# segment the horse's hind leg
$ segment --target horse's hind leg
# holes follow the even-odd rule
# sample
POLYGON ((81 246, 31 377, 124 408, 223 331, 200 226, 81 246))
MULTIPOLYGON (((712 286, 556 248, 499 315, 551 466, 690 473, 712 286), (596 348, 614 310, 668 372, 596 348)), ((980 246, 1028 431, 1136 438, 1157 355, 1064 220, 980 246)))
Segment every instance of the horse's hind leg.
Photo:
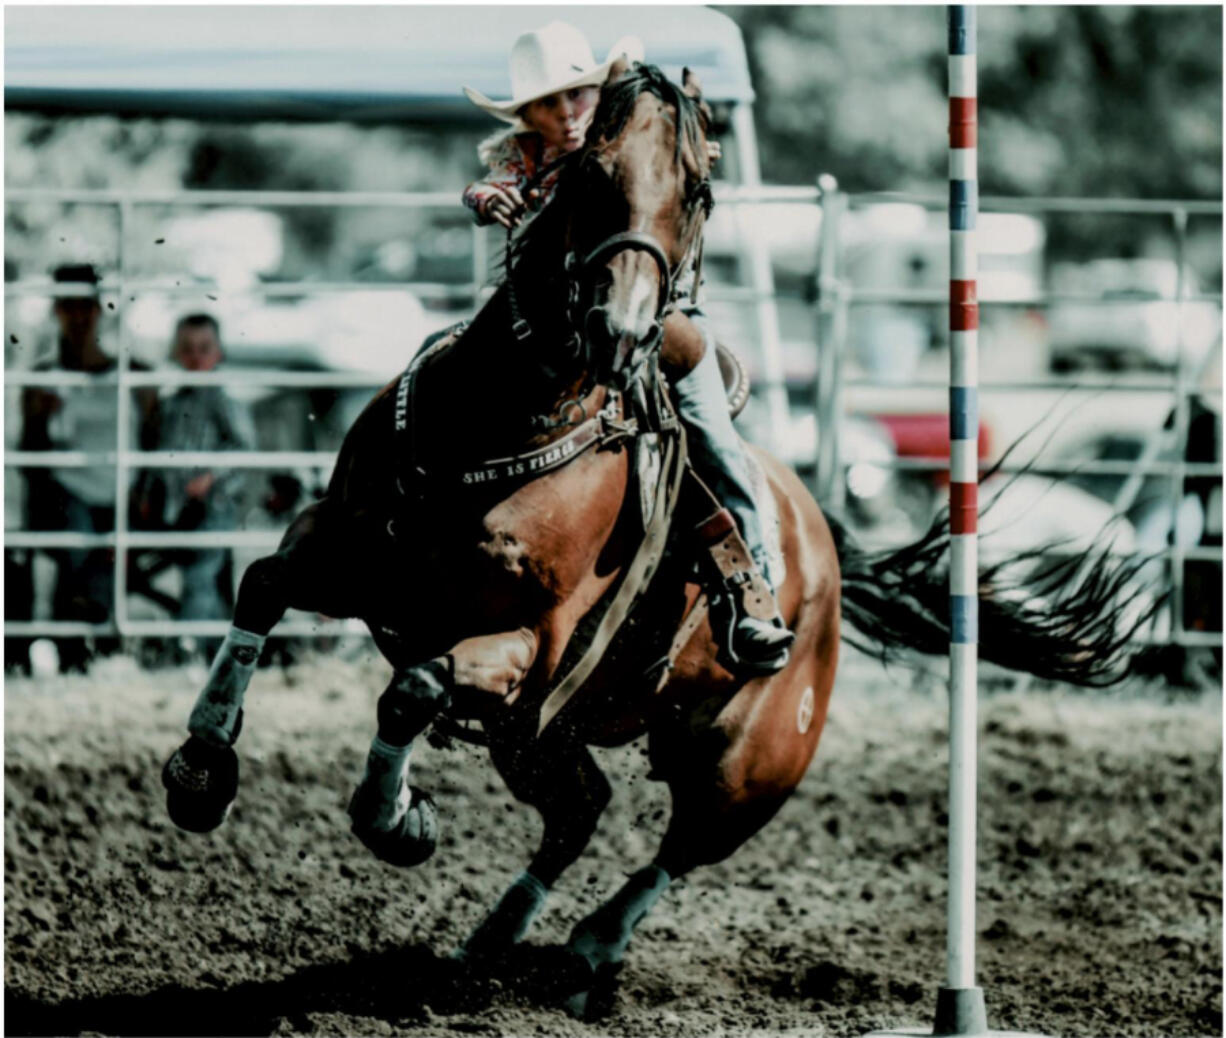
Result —
POLYGON ((573 746, 540 754, 523 752, 512 741, 491 740, 491 757, 516 798, 534 806, 543 817, 544 831, 538 852, 456 954, 470 960, 490 959, 502 955, 521 939, 543 906, 550 887, 584 851, 611 796, 610 784, 585 746, 573 746))
POLYGON ((232 625, 214 659, 206 684, 198 697, 187 724, 191 737, 170 757, 163 771, 163 782, 168 792, 168 809, 175 823, 186 830, 206 832, 221 824, 237 792, 237 758, 232 748, 241 728, 243 698, 269 632, 289 607, 324 611, 333 616, 347 615, 339 576, 345 568, 336 564, 338 534, 331 517, 331 503, 326 499, 305 509, 289 527, 276 553, 251 563, 241 582, 232 625))
MULTIPOLYGON (((724 860, 769 821, 799 783, 815 751, 832 688, 838 636, 836 610, 833 624, 827 624, 817 649, 795 654, 788 668, 772 678, 751 681, 726 703, 700 704, 651 732, 649 749, 654 772, 668 781, 674 805, 669 825, 655 862, 632 874, 615 896, 576 926, 567 945, 593 969, 593 990, 608 996, 634 930, 674 880, 698 866, 724 860)), ((586 991, 574 996, 567 1005, 577 1015, 597 1016, 604 1007, 586 991)), ((813 635, 799 639, 801 645, 814 645, 813 635)))

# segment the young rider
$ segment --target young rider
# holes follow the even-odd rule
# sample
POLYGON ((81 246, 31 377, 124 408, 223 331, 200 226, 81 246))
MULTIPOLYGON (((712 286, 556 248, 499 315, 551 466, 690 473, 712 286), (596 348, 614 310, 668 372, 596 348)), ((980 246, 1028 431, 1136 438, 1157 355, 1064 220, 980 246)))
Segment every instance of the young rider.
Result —
MULTIPOLYGON (((465 189, 463 199, 479 224, 498 223, 509 230, 521 222, 525 209, 524 187, 538 172, 563 155, 581 148, 600 98, 600 87, 616 59, 643 60, 642 43, 630 36, 617 41, 605 62, 597 64, 584 34, 566 23, 556 21, 519 37, 511 49, 510 72, 513 98, 495 102, 472 88, 464 88, 469 100, 511 126, 486 138, 477 149, 488 174, 465 189)), ((769 596, 777 589, 751 487, 748 462, 730 418, 712 338, 683 314, 675 314, 665 323, 664 352, 673 336, 700 336, 706 347, 696 367, 673 384, 694 467, 734 518, 751 556, 730 567, 724 561, 717 590, 739 604, 744 586, 769 596)), ((793 637, 784 624, 772 599, 763 611, 760 598, 756 617, 739 607, 729 646, 737 670, 744 675, 773 673, 785 666, 793 637)), ((537 183, 532 201, 548 202, 556 185, 557 171, 537 183)), ((719 158, 719 144, 708 142, 709 161, 719 158)), ((718 525, 704 524, 712 540, 722 535, 718 525)))

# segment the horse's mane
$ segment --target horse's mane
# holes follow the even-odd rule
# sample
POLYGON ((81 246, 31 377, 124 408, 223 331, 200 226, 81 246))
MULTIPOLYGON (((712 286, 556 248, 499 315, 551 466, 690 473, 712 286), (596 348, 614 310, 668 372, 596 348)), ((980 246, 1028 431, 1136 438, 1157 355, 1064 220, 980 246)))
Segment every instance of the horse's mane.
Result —
POLYGON ((574 191, 578 162, 569 159, 584 156, 601 140, 612 140, 620 136, 639 98, 645 91, 653 94, 677 112, 674 162, 681 163, 684 144, 688 143, 693 154, 702 155, 705 116, 699 104, 668 78, 657 65, 637 63, 617 80, 602 87, 600 99, 582 149, 563 160, 553 198, 544 209, 525 229, 513 247, 513 258, 516 263, 524 256, 558 244, 567 213, 577 198, 583 197, 574 191))
POLYGON ((675 161, 681 162, 683 142, 688 142, 695 154, 700 153, 704 118, 698 103, 690 97, 676 84, 667 78, 658 66, 647 64, 636 64, 628 72, 612 83, 603 86, 600 100, 587 136, 586 146, 590 146, 602 138, 613 139, 620 135, 641 94, 646 90, 676 110, 678 116, 675 151, 675 161))

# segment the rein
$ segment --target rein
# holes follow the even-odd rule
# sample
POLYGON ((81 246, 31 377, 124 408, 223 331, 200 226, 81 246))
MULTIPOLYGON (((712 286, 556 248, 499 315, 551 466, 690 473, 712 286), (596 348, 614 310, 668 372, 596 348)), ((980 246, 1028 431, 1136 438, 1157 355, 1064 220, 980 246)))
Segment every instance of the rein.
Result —
MULTIPOLYGON (((506 273, 505 278, 512 333, 519 342, 523 343, 533 335, 533 331, 529 323, 523 316, 519 306, 513 275, 513 245, 514 241, 513 228, 508 226, 506 240, 504 265, 506 273)), ((523 193, 526 202, 529 195, 535 190, 552 174, 573 160, 580 152, 571 152, 561 156, 536 172, 524 186, 523 193)))
MULTIPOLYGON (((577 261, 573 252, 567 255, 567 270, 574 273, 580 284, 594 267, 606 262, 619 252, 633 250, 646 252, 654 261, 658 269, 659 281, 658 300, 656 322, 660 323, 669 310, 675 305, 674 276, 662 247, 654 237, 644 232, 626 231, 613 234, 602 241, 581 261, 577 261)), ((682 270, 689 257, 689 249, 686 254, 677 270, 682 270)))

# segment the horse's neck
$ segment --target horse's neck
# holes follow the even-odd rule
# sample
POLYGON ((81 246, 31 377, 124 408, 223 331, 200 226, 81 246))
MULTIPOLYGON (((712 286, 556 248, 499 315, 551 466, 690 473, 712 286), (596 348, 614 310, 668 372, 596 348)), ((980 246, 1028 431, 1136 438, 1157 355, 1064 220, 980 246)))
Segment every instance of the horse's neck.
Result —
POLYGON ((423 373, 426 390, 420 402, 431 414, 427 419, 426 428, 453 431, 456 448, 466 453, 489 444, 491 455, 527 438, 533 416, 553 414, 563 402, 575 398, 588 381, 579 364, 550 376, 545 369, 554 366, 566 339, 565 302, 560 286, 555 292, 544 279, 533 284, 531 292, 517 292, 518 309, 533 331, 525 341, 517 339, 511 328, 512 320, 507 286, 503 284, 478 313, 458 341, 435 358, 423 373))

